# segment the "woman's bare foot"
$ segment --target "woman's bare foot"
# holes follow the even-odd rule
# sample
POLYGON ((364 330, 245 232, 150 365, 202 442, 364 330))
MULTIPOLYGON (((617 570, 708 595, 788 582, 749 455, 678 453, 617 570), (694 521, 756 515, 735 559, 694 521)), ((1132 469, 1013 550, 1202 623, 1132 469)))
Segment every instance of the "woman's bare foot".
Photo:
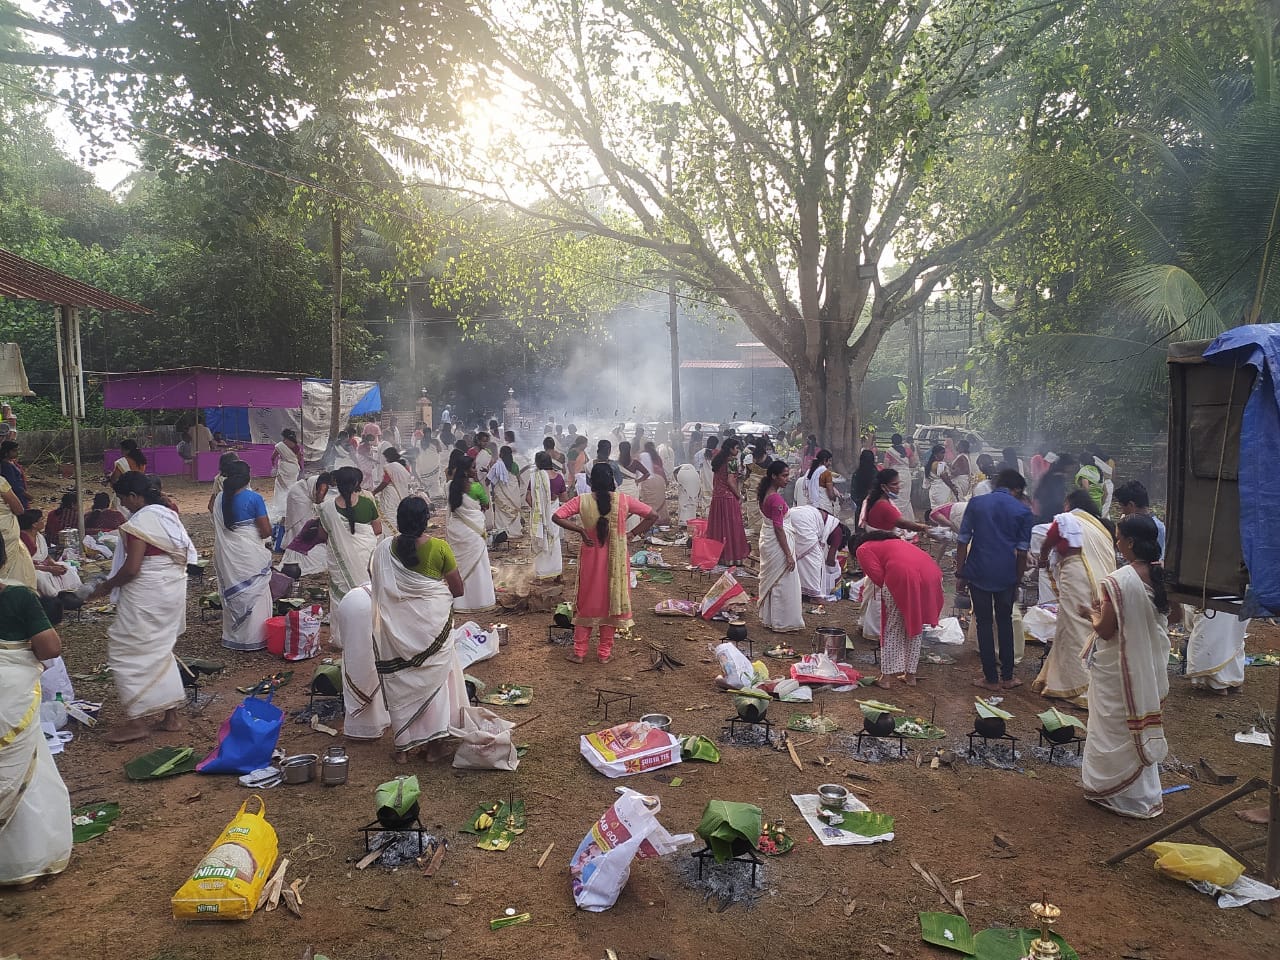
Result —
POLYGON ((611 660, 611 655, 606 655, 604 656, 600 656, 598 659, 601 664, 608 664, 611 660))
POLYGON ((917 686, 917 680, 914 674, 905 674, 902 679, 903 683, 908 686, 917 686))
POLYGON ((584 663, 584 657, 580 656, 575 653, 569 653, 571 654, 566 654, 565 659, 569 662, 577 664, 581 664, 584 663))
POLYGON ((167 732, 177 732, 184 729, 185 725, 179 717, 176 709, 172 708, 165 712, 162 719, 158 725, 158 729, 167 732))
POLYGON ((892 686, 891 682, 887 676, 882 675, 874 681, 874 685, 882 689, 887 689, 892 686))
POLYGON ((1023 681, 1020 679, 1015 677, 1001 682, 1000 687, 1007 690, 1016 688, 1023 685, 1023 681))
POLYGON ((407 764, 409 756, 407 751, 394 750, 392 754, 393 762, 398 765, 403 765, 407 764))
POLYGON ((1265 825, 1269 822, 1269 806, 1260 806, 1258 807, 1248 808, 1236 811, 1236 815, 1242 820, 1249 823, 1265 825))
POLYGON ((119 744, 141 740, 148 738, 151 732, 142 720, 132 720, 123 726, 104 734, 103 741, 113 744, 119 744))

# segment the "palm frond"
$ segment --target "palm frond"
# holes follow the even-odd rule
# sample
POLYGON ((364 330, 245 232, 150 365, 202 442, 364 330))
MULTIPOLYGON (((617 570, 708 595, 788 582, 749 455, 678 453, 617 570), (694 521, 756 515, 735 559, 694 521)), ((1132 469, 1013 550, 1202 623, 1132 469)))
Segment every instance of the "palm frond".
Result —
POLYGON ((1150 331, 1174 339, 1205 339, 1217 335, 1227 326, 1214 303, 1194 277, 1183 268, 1173 264, 1151 263, 1129 269, 1116 277, 1115 289, 1121 299, 1150 331))
POLYGON ((1078 371, 1082 375, 1098 378, 1122 376, 1142 390, 1154 389, 1167 381, 1167 349, 1160 344, 1153 345, 1151 341, 1122 336, 1086 333, 1049 333, 1032 336, 1027 343, 1027 357, 1038 366, 1078 371))

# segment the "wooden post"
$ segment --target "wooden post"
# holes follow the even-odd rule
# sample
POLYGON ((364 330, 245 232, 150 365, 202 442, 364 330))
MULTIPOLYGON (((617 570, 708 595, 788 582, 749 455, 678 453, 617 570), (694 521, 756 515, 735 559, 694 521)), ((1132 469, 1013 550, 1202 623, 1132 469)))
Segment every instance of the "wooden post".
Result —
MULTIPOLYGON (((1153 833, 1104 861, 1108 865, 1115 865, 1130 856, 1190 825, 1196 824, 1202 819, 1221 808, 1246 795, 1269 786, 1268 782, 1260 778, 1253 778, 1244 784, 1208 804, 1153 833)), ((1275 791, 1272 790, 1272 802, 1275 803, 1275 791)))
POLYGON ((1276 885, 1280 880, 1280 681, 1277 685, 1276 728, 1272 733, 1272 755, 1271 778, 1268 792, 1269 799, 1268 843, 1267 841, 1264 878, 1270 885, 1276 885))

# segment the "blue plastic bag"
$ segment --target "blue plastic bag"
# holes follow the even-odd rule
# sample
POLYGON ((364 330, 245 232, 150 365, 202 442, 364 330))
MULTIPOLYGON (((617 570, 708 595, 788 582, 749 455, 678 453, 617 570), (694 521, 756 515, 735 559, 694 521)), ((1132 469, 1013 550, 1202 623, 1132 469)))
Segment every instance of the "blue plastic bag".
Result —
POLYGON ((217 746, 195 767, 199 773, 221 773, 244 774, 270 765, 283 723, 283 712, 272 703, 270 694, 265 700, 249 696, 232 713, 219 729, 217 746))
POLYGON ((284 538, 286 529, 282 522, 274 525, 272 529, 273 551, 277 553, 282 552, 284 548, 284 538))

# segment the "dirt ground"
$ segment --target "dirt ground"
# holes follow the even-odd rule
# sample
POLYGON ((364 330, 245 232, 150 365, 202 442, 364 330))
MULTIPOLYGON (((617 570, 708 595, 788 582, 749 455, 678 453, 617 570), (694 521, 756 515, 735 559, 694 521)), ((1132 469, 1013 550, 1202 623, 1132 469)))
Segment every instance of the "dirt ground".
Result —
MULTIPOLYGON (((964 903, 973 928, 1028 925, 1027 904, 1046 895, 1064 911, 1059 930, 1083 957, 1155 960, 1211 955, 1220 960, 1275 957, 1276 922, 1243 909, 1220 910, 1211 899, 1155 873, 1145 852, 1109 868, 1104 858, 1227 790, 1166 771, 1165 784, 1190 783, 1190 789, 1167 796, 1164 819, 1152 823, 1119 819, 1083 801, 1077 771, 1031 757, 1042 700, 1022 686, 1004 702, 1024 751, 1016 771, 959 762, 935 771, 915 760, 877 764, 855 763, 844 740, 862 724, 853 693, 829 695, 825 705, 843 730, 824 737, 797 736, 803 772, 782 751, 721 743, 723 758, 614 782, 593 771, 578 755, 578 736, 650 710, 672 715, 674 731, 718 738, 733 705, 714 686, 710 649, 719 629, 696 621, 659 619, 650 612, 660 598, 680 595, 689 577, 678 573, 674 587, 643 584, 634 595, 639 641, 619 642, 612 664, 570 665, 546 637, 547 613, 509 617, 510 642, 497 657, 472 669, 489 684, 516 680, 534 685, 533 705, 498 709, 515 720, 535 717, 516 737, 530 748, 517 773, 462 772, 418 761, 424 826, 450 838, 449 853, 433 879, 412 868, 355 870, 364 847, 357 828, 373 819, 373 788, 396 774, 387 743, 347 743, 351 775, 345 787, 281 786, 262 794, 283 853, 294 851, 290 877, 310 876, 300 920, 282 909, 241 922, 182 923, 171 919, 169 899, 249 793, 233 777, 190 774, 146 785, 127 781, 121 764, 161 744, 192 745, 202 755, 241 696, 234 691, 283 666, 266 653, 236 654, 221 648, 218 622, 200 623, 193 585, 180 653, 228 665, 210 686, 219 696, 180 733, 157 733, 148 743, 107 746, 98 731, 80 731, 57 761, 75 804, 117 800, 123 813, 109 834, 77 846, 67 872, 0 899, 0 953, 30 960, 204 960, 208 958, 298 958, 309 946, 331 958, 603 958, 610 947, 619 958, 853 958, 957 956, 921 943, 916 912, 949 909, 910 866, 912 858, 948 882, 963 877, 964 903), (691 832, 710 798, 752 802, 789 823, 798 842, 789 856, 768 860, 755 908, 722 904, 685 880, 691 846, 666 859, 638 862, 615 908, 599 915, 574 909, 566 861, 621 783, 662 797, 661 821, 673 832, 691 832), (852 770, 876 782, 846 781, 873 810, 896 816, 895 840, 870 847, 823 847, 812 837, 789 799, 852 770), (458 830, 477 801, 523 796, 529 828, 505 854, 479 851, 458 830), (625 688, 635 693, 635 709, 604 721, 595 688, 625 688), (652 673, 646 640, 664 642, 686 667, 652 673), (491 932, 488 921, 510 907, 533 916, 524 924, 491 932), (658 779, 673 772, 684 779, 678 787, 658 779), (1004 851, 992 840, 997 832, 1012 844, 1004 851), (536 860, 555 843, 541 871, 536 860)), ((1173 755, 1192 766, 1202 757, 1243 779, 1268 774, 1269 751, 1231 740, 1275 704, 1277 669, 1251 666, 1243 696, 1204 696, 1175 674, 1165 713, 1173 755)), ((922 684, 877 694, 946 728, 945 741, 917 744, 917 755, 941 745, 960 751, 971 726, 977 651, 972 642, 942 649, 958 663, 921 666, 922 684)), ((89 673, 105 661, 105 618, 64 626, 65 658, 72 674, 89 673)), ((211 547, 206 485, 167 481, 204 556, 211 547)), ((288 752, 323 752, 333 739, 287 719, 280 745, 288 752)), ((122 722, 110 681, 77 683, 77 696, 102 702, 105 727, 122 722)), ((809 626, 840 625, 856 635, 854 605, 843 601, 808 619, 809 626)), ((310 663, 276 697, 287 713, 305 706, 310 663)), ((1213 819, 1226 838, 1241 841, 1261 833, 1227 813, 1213 819)), ((1254 624, 1250 652, 1280 649, 1280 629, 1254 624)), ((53 507, 61 487, 35 479, 36 506, 53 507)), ((1029 646, 1018 675, 1028 682, 1038 669, 1038 648, 1029 646)), ((860 639, 854 657, 863 669, 872 647, 860 639)), ((745 868, 730 864, 710 870, 733 871, 745 886, 745 868)), ((751 615, 752 636, 769 637, 751 615)))

